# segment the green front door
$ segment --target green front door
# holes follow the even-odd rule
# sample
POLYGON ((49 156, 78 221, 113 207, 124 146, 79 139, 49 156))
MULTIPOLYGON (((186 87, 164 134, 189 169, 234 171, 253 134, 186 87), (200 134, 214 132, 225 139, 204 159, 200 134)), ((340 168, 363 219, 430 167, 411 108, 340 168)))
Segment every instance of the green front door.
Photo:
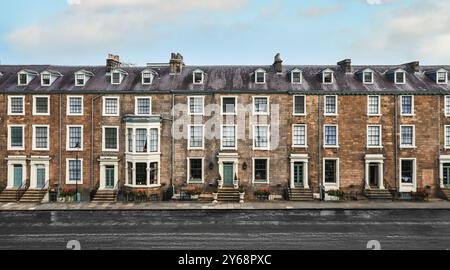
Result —
POLYGON ((295 162, 294 165, 294 186, 297 187, 302 187, 304 186, 303 182, 304 170, 304 163, 302 162, 295 162))
POLYGON ((39 188, 44 188, 46 183, 45 178, 46 178, 45 171, 46 173, 45 166, 46 165, 37 165, 36 168, 36 187, 39 188))
POLYGON ((233 163, 224 163, 223 166, 223 178, 224 176, 223 182, 225 186, 231 186, 233 185, 234 175, 233 163))
POLYGON ((13 175, 14 183, 13 183, 15 188, 18 188, 22 186, 23 172, 23 166, 21 165, 15 164, 17 165, 14 165, 13 175))
POLYGON ((105 169, 105 177, 106 175, 105 187, 110 189, 114 188, 114 186, 115 170, 114 166, 106 166, 105 169))
POLYGON ((446 163, 444 164, 443 165, 443 180, 444 186, 449 187, 450 187, 450 163, 446 163))

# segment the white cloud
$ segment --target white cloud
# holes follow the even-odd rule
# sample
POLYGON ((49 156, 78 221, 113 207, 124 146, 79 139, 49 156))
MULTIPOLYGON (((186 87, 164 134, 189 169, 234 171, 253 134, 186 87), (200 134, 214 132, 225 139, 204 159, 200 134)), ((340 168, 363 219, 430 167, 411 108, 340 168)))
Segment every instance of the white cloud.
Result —
POLYGON ((333 14, 341 10, 342 8, 342 6, 338 5, 331 5, 333 6, 321 7, 313 7, 303 10, 300 11, 300 15, 306 17, 321 17, 333 14))
POLYGON ((204 15, 212 15, 224 12, 231 12, 246 6, 249 0, 186 0, 180 1, 174 0, 68 0, 68 6, 63 12, 38 23, 19 29, 8 34, 7 40, 11 46, 20 51, 26 52, 33 51, 47 52, 52 51, 63 51, 70 47, 72 51, 76 48, 80 51, 97 49, 108 50, 112 47, 142 42, 151 43, 161 34, 158 29, 167 25, 175 25, 185 23, 188 18, 190 22, 204 15))

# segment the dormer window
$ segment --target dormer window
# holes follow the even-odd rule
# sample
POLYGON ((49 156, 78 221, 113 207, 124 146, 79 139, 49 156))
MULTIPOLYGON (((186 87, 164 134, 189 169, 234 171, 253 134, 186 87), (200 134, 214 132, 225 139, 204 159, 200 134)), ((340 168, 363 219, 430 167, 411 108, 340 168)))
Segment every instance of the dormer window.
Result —
POLYGON ((260 69, 255 72, 255 83, 258 84, 265 84, 266 80, 266 72, 264 70, 260 69))
POLYGON ((324 84, 332 84, 334 80, 334 72, 328 69, 322 72, 323 85, 324 84))
POLYGON ((40 74, 41 82, 41 86, 51 86, 55 81, 58 77, 62 77, 62 74, 56 71, 46 70, 48 71, 45 71, 40 74))
POLYGON ((18 76, 18 82, 19 80, 18 84, 21 85, 28 85, 28 74, 24 73, 20 73, 18 76))
POLYGON ((127 73, 124 71, 120 69, 118 69, 111 72, 111 84, 116 85, 120 85, 122 82, 124 78, 127 73))
POLYGON ((301 84, 302 82, 302 71, 298 70, 299 69, 295 69, 291 71, 291 83, 296 84, 301 84))
POLYGON ((371 71, 364 71, 363 74, 363 83, 366 84, 373 84, 374 82, 374 73, 371 71))
POLYGON ((47 73, 48 74, 42 74, 41 79, 41 85, 44 86, 50 86, 51 84, 51 75, 47 73))
POLYGON ((394 75, 395 83, 398 84, 405 84, 406 82, 406 75, 405 71, 396 71, 394 75))
POLYGON ((77 74, 76 77, 76 86, 84 86, 86 81, 86 75, 84 74, 77 74))
POLYGON ((448 72, 444 70, 439 70, 441 71, 438 71, 436 75, 436 79, 438 84, 447 84, 448 82, 448 72))
POLYGON ((142 71, 142 84, 144 85, 148 85, 152 84, 154 76, 152 72, 148 71, 144 71, 143 73, 142 71))
POLYGON ((203 84, 204 82, 204 72, 200 70, 197 70, 193 72, 193 83, 196 84, 203 84))
POLYGON ((32 79, 39 75, 37 72, 30 70, 22 70, 17 73, 18 75, 18 85, 20 86, 24 86, 29 85, 32 79))

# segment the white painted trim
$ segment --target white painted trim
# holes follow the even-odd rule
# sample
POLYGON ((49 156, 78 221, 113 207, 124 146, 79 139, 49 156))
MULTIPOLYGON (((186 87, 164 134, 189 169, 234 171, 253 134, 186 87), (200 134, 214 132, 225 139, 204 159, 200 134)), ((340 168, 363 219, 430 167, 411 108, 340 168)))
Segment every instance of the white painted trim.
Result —
POLYGON ((7 144, 8 148, 7 149, 11 151, 24 151, 25 149, 25 141, 26 133, 25 135, 26 129, 26 125, 20 124, 21 125, 14 124, 10 124, 12 125, 8 125, 8 133, 7 144), (22 129, 22 147, 12 147, 11 144, 11 127, 21 127, 22 129))
POLYGON ((203 184, 204 182, 205 172, 204 174, 205 167, 204 169, 205 164, 204 159, 206 158, 202 157, 187 157, 187 176, 186 183, 191 184, 203 184), (202 176, 201 177, 201 181, 190 181, 190 169, 191 171, 190 163, 191 159, 200 159, 201 161, 201 172, 202 176))
POLYGON ((412 192, 416 191, 417 187, 417 183, 416 179, 417 177, 416 158, 400 158, 399 161, 399 180, 398 178, 399 184, 399 191, 402 192, 412 192), (405 160, 412 160, 413 162, 413 175, 412 179, 413 183, 411 184, 402 184, 401 177, 402 179, 402 161, 405 160))
POLYGON ((52 72, 45 71, 40 74, 41 82, 41 86, 44 87, 48 87, 52 85, 56 80, 57 79, 56 75, 51 73, 52 72), (44 83, 44 75, 48 75, 49 77, 49 83, 47 84, 44 83))
POLYGON ((401 95, 400 98, 400 115, 403 116, 414 116, 415 114, 415 104, 414 95, 401 95), (403 103, 402 101, 403 97, 406 97, 409 96, 411 97, 411 113, 403 113, 403 103))
POLYGON ((362 74, 362 80, 363 84, 374 84, 374 72, 371 70, 367 70, 367 69, 363 71, 362 74), (366 74, 369 73, 373 76, 371 76, 371 80, 370 82, 366 82, 365 79, 365 74, 366 74))
POLYGON ((309 189, 309 162, 309 158, 308 154, 291 154, 290 159, 290 187, 292 188, 296 188, 294 181, 294 166, 296 162, 300 162, 304 163, 303 166, 303 188, 305 189, 309 189))
POLYGON ((126 158, 125 169, 126 173, 125 174, 126 182, 125 186, 136 188, 152 188, 161 186, 160 178, 161 174, 161 166, 160 155, 146 155, 141 156, 137 157, 132 155, 127 155, 126 158), (136 185, 136 163, 143 163, 147 164, 147 185, 136 185), (157 184, 150 184, 150 171, 149 173, 151 163, 158 163, 158 169, 157 184), (128 179, 128 169, 129 171, 128 163, 132 163, 132 179, 128 179))
POLYGON ((153 115, 152 111, 153 107, 152 104, 152 97, 150 96, 135 96, 135 115, 138 116, 149 116, 153 115), (140 99, 148 99, 150 100, 149 105, 150 103, 149 113, 151 114, 139 114, 138 111, 138 100, 140 99))
POLYGON ((383 148, 382 131, 382 125, 375 125, 369 124, 371 125, 367 125, 366 132, 366 144, 368 149, 379 148, 383 148), (379 129, 379 145, 374 146, 370 146, 369 143, 369 127, 378 127, 379 129))
POLYGON ((124 77, 124 73, 120 71, 116 70, 113 70, 111 73, 110 79, 111 81, 111 85, 120 85, 123 81, 124 77), (119 82, 117 83, 114 82, 113 78, 114 74, 118 74, 120 75, 119 82))
POLYGON ((306 95, 293 95, 292 101, 293 105, 293 116, 305 116, 307 115, 306 106, 306 95), (304 99, 304 113, 296 113, 295 110, 295 98, 298 97, 303 97, 304 99))
POLYGON ((444 95, 444 113, 445 117, 450 117, 450 110, 448 113, 446 107, 449 106, 450 106, 450 95, 446 95, 445 97, 444 95))
POLYGON ((439 162, 439 172, 440 188, 445 188, 443 178, 443 165, 446 163, 450 163, 450 155, 440 155, 439 162))
POLYGON ((127 123, 126 128, 126 132, 125 136, 126 140, 126 144, 127 154, 135 156, 146 155, 146 156, 151 155, 159 155, 161 151, 161 127, 160 123, 142 124, 144 123, 127 123), (138 129, 145 129, 147 132, 147 144, 148 142, 147 152, 136 152, 136 130, 138 129), (149 148, 151 129, 157 129, 158 131, 158 148, 156 152, 150 152, 150 146, 149 148), (128 149, 128 129, 132 129, 133 134, 132 135, 133 145, 133 149, 128 149))
POLYGON ((448 134, 447 129, 448 128, 450 128, 450 125, 444 125, 444 149, 450 149, 450 144, 447 144, 446 138, 448 134))
POLYGON ((305 124, 293 124, 292 127, 292 136, 291 140, 292 144, 292 148, 308 148, 308 142, 307 137, 308 139, 307 125, 305 124), (296 127, 304 127, 305 129, 305 144, 303 145, 295 145, 294 142, 294 128, 296 127))
POLYGON ((120 114, 120 97, 118 96, 103 96, 102 99, 102 116, 106 117, 115 116, 119 116, 120 114), (117 113, 115 114, 107 114, 106 111, 106 99, 115 99, 117 103, 117 113))
POLYGON ((221 107, 220 109, 221 115, 237 115, 237 103, 238 97, 236 96, 221 96, 221 107), (224 112, 223 101, 224 98, 234 98, 235 102, 235 112, 232 113, 224 112))
POLYGON ((325 190, 329 190, 338 189, 340 188, 340 165, 339 163, 340 159, 338 158, 330 158, 326 157, 328 158, 323 158, 322 175, 322 183, 325 188, 325 190), (335 177, 336 179, 336 183, 326 183, 325 180, 325 162, 328 160, 334 160, 336 163, 336 173, 335 177))
POLYGON ((323 128, 323 148, 339 148, 339 126, 336 124, 325 124, 323 128), (327 145, 326 142, 326 131, 325 133, 326 127, 332 127, 332 126, 336 127, 336 145, 327 145))
POLYGON ((48 156, 41 156, 43 157, 37 156, 35 156, 31 158, 30 163, 30 189, 44 189, 48 188, 49 174, 49 165, 50 157, 48 156), (46 185, 44 187, 40 186, 37 186, 37 166, 42 164, 45 168, 45 181, 46 185))
POLYGON ((200 85, 204 84, 204 82, 205 72, 199 69, 197 69, 192 72, 192 81, 194 85, 200 85), (195 74, 196 74, 199 73, 201 74, 201 80, 200 82, 196 82, 195 79, 195 74))
POLYGON ((406 71, 400 70, 396 70, 394 73, 394 80, 395 84, 399 84, 402 85, 406 84, 406 71), (402 82, 398 82, 397 79, 397 73, 402 73, 404 74, 403 79, 404 77, 404 81, 402 82))
POLYGON ((84 96, 80 95, 68 95, 67 98, 66 107, 67 113, 66 111, 67 116, 83 116, 84 114, 84 96), (71 113, 70 110, 70 99, 72 98, 81 98, 81 113, 71 113))
POLYGON ((219 174, 222 179, 224 179, 223 170, 224 167, 223 166, 224 163, 233 163, 233 168, 235 175, 238 175, 239 177, 239 171, 238 173, 239 167, 239 157, 238 153, 220 153, 220 151, 218 155, 217 155, 219 171, 219 174))
POLYGON ((14 165, 22 165, 22 186, 25 182, 26 184, 27 174, 27 165, 26 156, 8 156, 7 159, 7 185, 6 189, 13 189, 14 187, 14 165))
POLYGON ((436 83, 439 84, 448 84, 448 71, 447 71, 444 69, 439 69, 441 70, 436 71, 436 83), (445 82, 440 82, 438 81, 438 77, 439 73, 445 73, 445 82))
POLYGON ((260 68, 258 69, 254 72, 254 83, 257 84, 265 84, 266 82, 266 77, 267 73, 264 69, 260 68), (259 82, 257 81, 258 75, 257 77, 258 73, 263 73, 264 75, 264 80, 263 82, 259 82))
POLYGON ((270 97, 268 96, 252 96, 252 107, 253 115, 269 115, 270 113, 270 97), (265 98, 267 101, 267 111, 265 112, 256 112, 255 99, 258 98, 265 98))
POLYGON ((89 78, 88 77, 85 73, 81 72, 78 72, 74 73, 75 82, 75 86, 81 87, 79 86, 85 86, 89 78), (83 83, 81 84, 78 83, 77 75, 78 77, 78 75, 82 75, 83 77, 83 83))
POLYGON ((24 116, 25 114, 25 96, 21 95, 9 95, 8 98, 8 115, 15 116, 24 116), (22 100, 22 113, 12 113, 11 100, 13 98, 21 98, 22 100))
POLYGON ((369 190, 371 189, 370 184, 370 177, 369 172, 370 164, 373 163, 377 163, 378 165, 378 173, 379 177, 378 182, 378 189, 383 190, 385 189, 384 184, 384 156, 381 154, 367 154, 365 157, 365 189, 369 190))
POLYGON ((151 70, 145 69, 147 70, 142 71, 141 74, 141 84, 144 85, 152 85, 153 83, 153 81, 155 77, 154 71, 153 73, 151 70), (144 75, 145 75, 148 74, 150 75, 150 83, 145 83, 144 80, 144 75))
POLYGON ((118 181, 118 176, 119 172, 118 168, 119 160, 117 157, 100 157, 99 162, 100 169, 99 190, 114 190, 118 181), (113 188, 107 188, 106 185, 106 167, 108 166, 113 166, 114 168, 114 179, 113 188))
POLYGON ((382 115, 381 110, 381 97, 378 95, 368 95, 367 98, 367 114, 369 117, 372 116, 380 116, 382 115), (378 109, 377 107, 378 112, 374 114, 372 113, 370 113, 370 98, 372 97, 377 97, 378 103, 378 109))
POLYGON ((28 72, 22 71, 21 71, 17 73, 17 85, 20 86, 27 86, 35 76, 31 76, 28 72), (21 75, 25 75, 27 76, 27 80, 26 84, 21 84, 20 81, 20 77, 21 75), (32 77, 31 79, 29 78, 32 77))
POLYGON ((333 84, 334 82, 334 71, 330 69, 326 69, 322 71, 322 83, 325 84, 333 84), (331 82, 325 82, 325 74, 327 73, 331 73, 331 82))
POLYGON ((80 167, 80 181, 71 181, 69 179, 69 161, 76 160, 78 160, 75 158, 66 158, 66 179, 65 184, 70 185, 75 185, 76 183, 76 182, 80 185, 81 184, 82 186, 83 182, 83 169, 84 165, 83 162, 83 158, 78 158, 81 164, 80 167))
POLYGON ((293 69, 290 73, 291 77, 291 84, 302 84, 303 82, 303 74, 302 70, 301 70, 297 68, 293 69), (300 75, 300 82, 294 82, 293 78, 294 80, 293 74, 295 73, 299 73, 300 75))
POLYGON ((339 102, 338 97, 337 95, 325 95, 324 98, 324 104, 323 108, 324 112, 324 116, 337 116, 338 114, 338 107, 339 109, 338 102, 339 102), (327 113, 326 110, 326 101, 327 97, 334 97, 335 99, 335 113, 327 113))
POLYGON ((119 126, 102 126, 102 151, 105 152, 118 152, 119 150, 119 126), (105 134, 106 136, 105 129, 107 128, 116 129, 116 146, 118 146, 114 149, 109 149, 105 148, 105 134))
POLYGON ((50 114, 50 96, 48 95, 33 95, 33 115, 38 116, 49 116, 50 114), (36 104, 36 99, 38 98, 47 98, 47 106, 48 112, 46 113, 37 113, 36 110, 37 109, 36 104))
POLYGON ((49 140, 50 134, 50 126, 48 125, 32 125, 32 150, 35 151, 49 151, 50 145, 50 138, 49 140), (39 127, 43 127, 47 128, 47 148, 37 148, 36 143, 36 128, 39 127))
POLYGON ((237 150, 237 125, 233 124, 229 124, 225 125, 221 125, 220 128, 220 149, 223 150, 237 150), (223 131, 224 127, 234 127, 234 147, 224 147, 223 144, 223 131))
POLYGON ((415 125, 400 125, 400 135, 399 133, 400 139, 400 147, 401 149, 416 148, 416 136, 415 125), (412 140, 413 145, 404 145, 402 141, 402 128, 404 127, 413 127, 413 136, 412 140))
POLYGON ((270 182, 270 158, 268 157, 252 157, 252 184, 269 184, 270 182), (255 160, 258 160, 266 160, 267 178, 265 182, 260 182, 255 180, 255 171, 256 173, 255 166, 255 160))
POLYGON ((187 109, 188 115, 192 115, 197 116, 195 115, 203 116, 204 114, 204 110, 205 104, 204 99, 205 101, 205 96, 187 96, 187 109), (195 113, 191 112, 190 107, 191 102, 191 98, 201 98, 202 100, 202 111, 199 113, 195 113))
POLYGON ((187 149, 190 150, 204 150, 205 142, 205 125, 201 124, 194 124, 192 125, 188 125, 188 132, 187 139, 188 137, 187 143, 188 141, 187 149), (202 146, 200 147, 191 147, 190 143, 191 141, 191 128, 193 127, 202 127, 202 146))
POLYGON ((66 151, 83 151, 84 141, 84 126, 82 125, 67 125, 66 128, 66 151), (69 129, 72 127, 81 127, 81 139, 80 148, 70 148, 70 142, 69 138, 70 134, 69 129))
POLYGON ((270 150, 270 146, 271 136, 270 125, 266 124, 255 124, 257 125, 252 125, 252 134, 253 146, 253 150, 270 150), (256 142, 255 131, 256 127, 267 127, 267 147, 256 147, 256 142))

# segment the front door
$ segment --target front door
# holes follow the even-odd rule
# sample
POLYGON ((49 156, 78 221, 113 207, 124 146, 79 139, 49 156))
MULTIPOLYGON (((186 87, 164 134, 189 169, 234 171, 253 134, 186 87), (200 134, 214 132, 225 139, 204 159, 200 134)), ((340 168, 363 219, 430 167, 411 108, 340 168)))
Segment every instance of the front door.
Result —
POLYGON ((294 186, 297 187, 303 187, 304 185, 303 181, 304 175, 304 163, 302 162, 295 162, 294 165, 294 186))
POLYGON ((105 175, 106 177, 105 182, 105 186, 107 189, 111 189, 114 188, 115 169, 115 167, 113 166, 106 166, 105 169, 105 175))
POLYGON ((15 188, 18 188, 22 186, 23 176, 23 166, 18 164, 14 165, 13 175, 14 185, 15 188))
POLYGON ((36 165, 36 188, 45 188, 46 183, 46 172, 45 165, 36 165))
POLYGON ((447 163, 443 164, 443 183, 445 187, 450 187, 450 163, 447 163))
POLYGON ((370 164, 369 165, 369 183, 370 187, 374 188, 378 187, 378 164, 372 163, 370 164))
POLYGON ((234 176, 234 172, 233 163, 224 163, 223 166, 223 182, 225 186, 232 186, 233 184, 234 176))

